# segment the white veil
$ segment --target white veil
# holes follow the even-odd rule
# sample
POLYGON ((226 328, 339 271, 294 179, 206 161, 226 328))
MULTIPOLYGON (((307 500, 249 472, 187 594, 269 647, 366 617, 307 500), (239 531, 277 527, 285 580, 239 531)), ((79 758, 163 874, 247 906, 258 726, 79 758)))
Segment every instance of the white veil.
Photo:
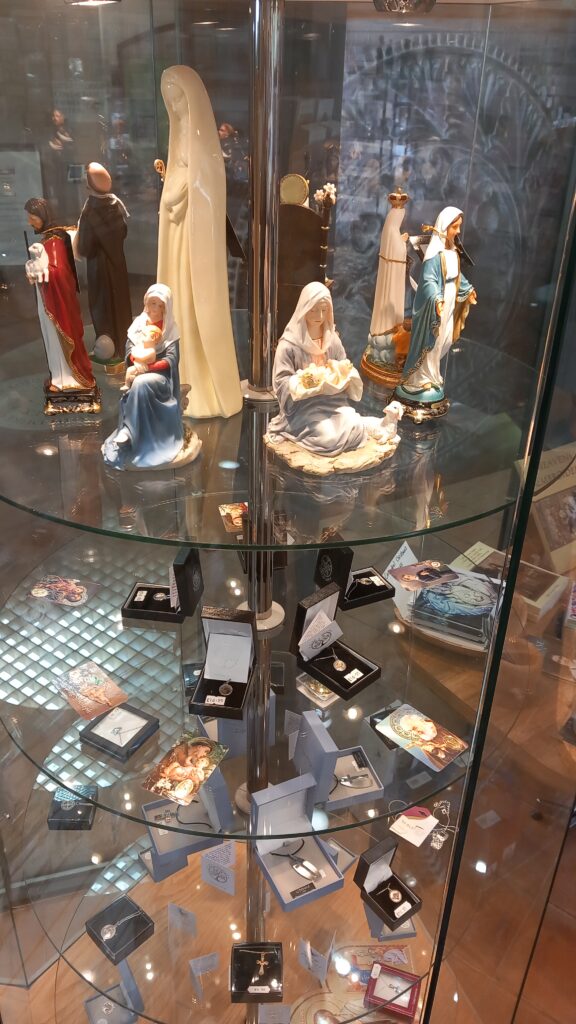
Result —
POLYGON ((332 298, 330 292, 326 286, 319 282, 311 282, 302 288, 296 308, 280 339, 303 348, 309 348, 305 343, 307 331, 306 316, 320 299, 326 299, 329 304, 326 321, 324 327, 324 336, 326 344, 335 332, 332 298))
MULTIPOLYGON (((148 298, 156 298, 162 301, 165 307, 162 336, 156 347, 160 348, 179 339, 179 333, 178 326, 174 318, 173 307, 173 299, 171 290, 168 286, 161 284, 153 284, 146 292, 144 298, 144 307, 148 298)), ((142 313, 134 319, 128 331, 128 338, 134 343, 139 342, 141 333, 148 324, 148 318, 145 308, 142 313)))
POLYGON ((446 232, 448 228, 458 217, 462 215, 462 210, 452 206, 448 206, 439 213, 434 226, 432 236, 425 253, 424 261, 429 260, 445 249, 446 239, 446 232))

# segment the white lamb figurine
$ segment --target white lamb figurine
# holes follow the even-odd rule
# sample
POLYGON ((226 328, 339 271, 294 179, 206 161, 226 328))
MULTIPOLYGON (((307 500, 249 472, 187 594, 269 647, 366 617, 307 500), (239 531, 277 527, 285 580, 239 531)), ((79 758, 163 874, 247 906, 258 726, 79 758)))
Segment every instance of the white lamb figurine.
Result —
POLYGON ((384 436, 393 441, 397 436, 397 427, 399 420, 404 416, 404 408, 399 401, 393 399, 384 409, 384 416, 381 422, 383 430, 384 436))
POLYGON ((36 242, 29 246, 29 251, 31 258, 25 263, 25 268, 28 279, 33 283, 49 282, 49 263, 48 256, 42 243, 36 242))

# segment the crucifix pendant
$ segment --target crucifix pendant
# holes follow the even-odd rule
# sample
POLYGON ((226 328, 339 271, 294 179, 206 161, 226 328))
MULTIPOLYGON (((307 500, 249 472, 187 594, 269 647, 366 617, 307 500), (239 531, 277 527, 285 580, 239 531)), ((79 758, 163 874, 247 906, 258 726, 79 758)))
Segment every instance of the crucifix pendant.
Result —
POLYGON ((259 968, 259 977, 263 977, 265 968, 268 966, 268 960, 263 952, 261 956, 256 962, 259 968))

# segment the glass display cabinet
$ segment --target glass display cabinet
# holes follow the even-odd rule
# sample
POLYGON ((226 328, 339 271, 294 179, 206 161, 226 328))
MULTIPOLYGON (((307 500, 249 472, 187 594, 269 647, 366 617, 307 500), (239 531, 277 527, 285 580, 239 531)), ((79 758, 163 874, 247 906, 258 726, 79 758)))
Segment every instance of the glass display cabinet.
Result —
MULTIPOLYGON (((1 480, 3 539, 1 590, 0 715, 2 724, 0 1013, 3 1024, 246 1022, 309 1024, 513 1021, 516 1009, 569 813, 573 743, 549 709, 554 701, 571 714, 569 659, 573 525, 573 377, 569 293, 574 268, 573 231, 576 12, 563 2, 506 4, 241 0, 0 1, 0 39, 5 77, 0 148, 1 480), (265 438, 278 409, 274 354, 304 285, 327 284, 340 337, 363 392, 355 407, 375 423, 400 384, 432 227, 446 206, 462 217, 460 259, 479 299, 446 356, 446 402, 429 411, 407 400, 396 440, 377 465, 287 463, 265 438), (142 311, 144 293, 157 281, 158 235, 186 209, 194 245, 179 250, 173 233, 159 258, 182 287, 176 296, 185 445, 196 436, 195 456, 164 468, 109 465, 107 440, 128 424, 130 390, 117 323, 142 311), (23 208, 32 196, 48 200, 55 232, 76 268, 84 339, 95 384, 88 404, 62 409, 49 345, 76 343, 53 308, 36 304, 49 282, 26 273, 36 229, 23 208), (375 295, 383 254, 385 219, 403 195, 402 332, 375 330, 375 295), (104 198, 119 217, 108 277, 94 267, 79 217, 104 198), (209 398, 202 367, 212 359, 215 394, 234 384, 234 358, 217 360, 226 326, 226 283, 241 389, 238 408, 190 416, 209 398), (497 970, 487 951, 517 927, 530 885, 533 891, 513 970, 479 994, 478 969, 497 970), (485 839, 506 815, 493 790, 509 785, 508 802, 530 808, 493 848, 485 839), (194 102, 181 129, 184 87, 167 85, 169 68, 194 69, 194 102), (532 726, 545 705, 550 737, 564 754, 550 757, 532 726), (195 331, 212 339, 196 364, 185 347, 195 331), (227 215, 225 261, 211 263, 218 232, 227 215), (536 870, 524 873, 535 828, 540 828, 536 870), (183 193, 175 190, 176 170, 194 171, 183 193), (189 277, 193 302, 188 322, 183 297, 189 277)), ((167 349, 157 350, 156 374, 174 373, 167 349)))

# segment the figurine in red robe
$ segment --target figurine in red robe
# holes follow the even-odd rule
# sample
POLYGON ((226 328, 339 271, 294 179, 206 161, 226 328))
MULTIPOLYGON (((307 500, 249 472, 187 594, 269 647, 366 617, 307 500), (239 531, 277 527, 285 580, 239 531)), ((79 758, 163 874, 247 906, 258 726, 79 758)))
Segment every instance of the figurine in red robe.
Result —
POLYGON ((50 374, 45 386, 45 413, 85 411, 99 412, 99 393, 83 339, 83 324, 78 298, 78 283, 70 238, 65 228, 55 226, 48 201, 40 198, 31 198, 25 205, 29 223, 41 240, 30 246, 30 258, 25 265, 28 279, 36 288, 39 316, 50 374))

